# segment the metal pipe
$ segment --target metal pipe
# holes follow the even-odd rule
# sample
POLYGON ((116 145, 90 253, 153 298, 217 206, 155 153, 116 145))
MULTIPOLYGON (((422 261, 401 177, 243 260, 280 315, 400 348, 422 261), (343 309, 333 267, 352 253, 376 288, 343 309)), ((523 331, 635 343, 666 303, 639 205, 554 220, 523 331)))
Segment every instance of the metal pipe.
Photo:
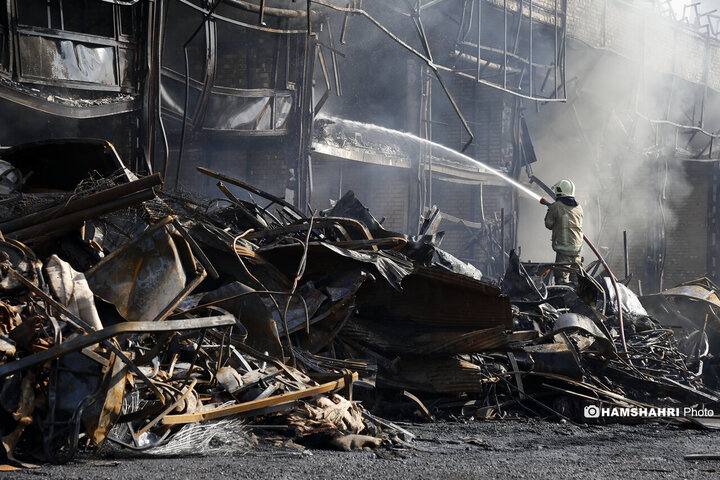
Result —
POLYGON ((51 210, 38 212, 1 223, 0 224, 0 231, 7 234, 20 230, 61 215, 66 215, 98 205, 162 184, 162 178, 158 172, 135 181, 123 184, 77 199, 71 200, 64 205, 51 210))
POLYGON ((451 104, 463 127, 470 138, 464 145, 460 152, 464 152, 474 140, 474 135, 462 113, 457 103, 440 75, 438 68, 435 65, 429 44, 420 15, 419 11, 415 11, 412 16, 426 54, 429 60, 428 65, 434 73, 444 92, 451 104))
POLYGON ((340 77, 335 43, 334 41, 334 37, 332 33, 332 26, 330 22, 330 17, 327 18, 328 36, 331 49, 331 57, 337 96, 342 96, 342 90, 340 77))
POLYGON ((176 190, 178 186, 182 160, 187 124, 189 97, 189 90, 190 78, 189 67, 188 48, 190 43, 192 42, 199 32, 206 24, 222 1, 223 0, 216 0, 215 4, 212 7, 204 16, 203 20, 184 44, 183 48, 185 64, 185 93, 181 134, 177 164, 174 183, 176 190))
POLYGON ((504 14, 503 12, 504 22, 503 21, 504 29, 504 46, 503 51, 504 49, 503 60, 503 88, 507 88, 507 25, 507 0, 503 0, 503 8, 504 14))
POLYGON ((261 0, 260 6, 259 9, 259 24, 265 26, 266 24, 264 20, 265 8, 265 0, 261 0))
POLYGON ((600 254, 595 247, 585 235, 583 235, 583 239, 591 249, 596 256, 601 262, 607 272, 612 284, 615 293, 618 313, 618 320, 620 328, 620 333, 623 350, 622 354, 626 355, 629 362, 632 366, 632 364, 627 347, 624 326, 622 310, 622 304, 619 290, 616 279, 605 260, 600 254))
POLYGON ((157 70, 157 110, 158 122, 162 135, 164 151, 163 172, 163 178, 167 178, 167 173, 169 165, 170 148, 164 121, 162 114, 162 63, 164 35, 167 18, 166 17, 167 13, 165 7, 165 1, 158 1, 158 34, 157 57, 158 61, 157 70))
POLYGON ((299 216, 304 217, 304 214, 297 208, 283 199, 270 194, 242 181, 217 172, 215 172, 206 168, 199 166, 195 168, 201 173, 214 178, 231 184, 247 190, 275 203, 288 208, 299 216))
POLYGON ((623 231, 624 253, 624 262, 625 274, 625 278, 628 278, 629 274, 629 263, 628 248, 627 235, 627 231, 623 231))
POLYGON ((481 69, 481 63, 480 65, 481 57, 481 28, 482 16, 481 12, 482 0, 477 0, 478 3, 477 8, 477 20, 478 24, 477 29, 478 34, 477 47, 477 60, 476 81, 480 81, 481 69))
POLYGON ((349 20, 349 18, 350 14, 346 12, 344 18, 343 24, 341 32, 340 41, 341 44, 344 45, 346 44, 346 36, 349 20))
POLYGON ((8 236, 21 240, 31 239, 37 236, 45 236, 56 230, 74 227, 86 220, 93 219, 111 212, 129 207, 136 204, 155 198, 155 194, 150 188, 137 193, 119 198, 112 201, 70 214, 55 218, 44 223, 37 224, 21 230, 17 231, 8 236))
POLYGON ((505 219, 504 208, 501 208, 501 225, 500 234, 501 238, 500 245, 501 249, 502 267, 502 272, 504 273, 506 269, 505 252, 505 219))
POLYGON ((559 54, 558 49, 558 10, 558 0, 554 0, 554 63, 553 75, 554 79, 554 96, 557 97, 558 84, 557 80, 558 58, 559 54))
MULTIPOLYGON (((533 19, 533 15, 532 0, 529 0, 529 87, 530 95, 534 97, 533 80, 533 19)), ((522 18, 522 7, 519 13, 522 18)))

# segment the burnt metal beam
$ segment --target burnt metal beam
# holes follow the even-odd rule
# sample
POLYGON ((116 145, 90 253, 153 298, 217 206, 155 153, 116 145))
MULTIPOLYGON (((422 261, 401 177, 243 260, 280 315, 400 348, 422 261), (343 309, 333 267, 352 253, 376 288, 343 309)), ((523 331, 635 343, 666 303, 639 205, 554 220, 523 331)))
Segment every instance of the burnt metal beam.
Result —
POLYGON ((230 314, 206 318, 176 320, 160 322, 124 322, 68 340, 49 349, 0 366, 0 378, 4 377, 34 366, 99 343, 122 334, 128 334, 170 332, 189 330, 194 330, 235 325, 235 318, 230 314))
POLYGON ((0 231, 6 234, 31 226, 61 215, 66 215, 124 197, 124 196, 162 184, 162 178, 158 172, 135 181, 119 185, 84 197, 69 201, 65 205, 49 210, 42 211, 31 214, 0 223, 0 231))
POLYGON ((130 195, 66 215, 54 218, 46 222, 37 224, 14 232, 7 236, 21 240, 33 239, 34 237, 49 236, 63 232, 68 228, 72 228, 81 224, 83 221, 99 217, 117 210, 123 209, 146 201, 155 198, 155 192, 151 189, 147 189, 130 195))
POLYGON ((208 21, 212 16, 215 10, 223 0, 217 0, 208 12, 204 14, 202 22, 196 28, 184 44, 183 47, 185 66, 185 92, 180 142, 174 182, 176 190, 179 183, 179 177, 181 169, 185 139, 187 127, 187 122, 189 103, 189 87, 190 81, 189 62, 188 49, 189 45, 195 38, 201 29, 205 28, 208 21))
POLYGON ((282 199, 235 178, 219 173, 203 167, 198 166, 196 168, 199 172, 216 179, 237 186, 277 204, 288 208, 295 213, 304 218, 304 214, 297 208, 283 199, 282 199))

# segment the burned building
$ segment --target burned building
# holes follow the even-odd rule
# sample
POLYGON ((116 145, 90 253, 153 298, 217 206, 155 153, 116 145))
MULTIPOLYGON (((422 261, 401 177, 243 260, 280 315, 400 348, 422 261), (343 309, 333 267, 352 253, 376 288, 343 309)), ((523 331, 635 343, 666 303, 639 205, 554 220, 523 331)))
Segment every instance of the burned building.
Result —
MULTIPOLYGON (((134 457, 235 454, 261 441, 284 448, 380 449, 375 459, 398 458, 415 448, 411 432, 379 415, 415 420, 531 418, 561 421, 554 433, 629 416, 669 426, 720 430, 714 411, 720 409, 720 290, 718 281, 718 118, 714 107, 720 91, 719 20, 697 8, 679 13, 663 4, 617 0, 427 0, 399 3, 359 0, 0 0, 0 433, 0 472, 32 466, 28 461, 66 463, 79 452, 134 457), (584 232, 571 232, 587 246, 585 264, 552 261, 549 234, 541 222, 551 183, 562 177, 574 179, 585 214, 584 232), (572 274, 572 282, 552 281, 552 271, 572 274)), ((533 442, 510 447, 526 454, 533 442)))
POLYGON ((142 168, 144 153, 148 146, 148 120, 142 112, 150 113, 145 85, 152 58, 146 34, 149 6, 135 2, 69 1, 1 1, 0 8, 0 104, 1 113, 0 144, 5 147, 44 139, 77 137, 102 138, 113 143, 127 163, 135 169, 142 168))
POLYGON ((418 233, 426 215, 437 207, 435 231, 445 232, 444 247, 460 258, 476 265, 491 278, 503 273, 508 251, 519 246, 525 259, 548 261, 549 249, 539 219, 543 210, 474 160, 527 184, 533 172, 550 184, 562 175, 575 179, 588 214, 586 232, 606 249, 614 271, 625 271, 624 237, 633 288, 651 291, 706 272, 717 276, 717 163, 713 155, 716 45, 714 20, 698 10, 679 13, 651 2, 631 6, 621 1, 599 2, 449 0, 394 6, 374 2, 214 1, 27 0, 2 2, 0 37, 1 146, 6 147, 45 139, 98 138, 111 142, 126 165, 138 172, 161 172, 169 186, 224 198, 213 179, 196 173, 198 165, 246 180, 302 208, 323 209, 352 189, 391 229, 418 233), (687 218, 708 218, 707 228, 687 218))

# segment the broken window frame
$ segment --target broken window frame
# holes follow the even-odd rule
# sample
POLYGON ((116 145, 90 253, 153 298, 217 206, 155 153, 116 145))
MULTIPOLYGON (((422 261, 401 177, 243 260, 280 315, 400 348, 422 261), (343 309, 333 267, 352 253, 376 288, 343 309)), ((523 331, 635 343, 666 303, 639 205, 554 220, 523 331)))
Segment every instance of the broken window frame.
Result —
MULTIPOLYGON (((110 1, 113 12, 113 37, 68 31, 63 29, 65 12, 61 16, 61 29, 19 24, 17 3, 23 0, 8 0, 10 6, 9 19, 9 36, 12 40, 10 49, 12 59, 10 75, 14 73, 18 81, 25 83, 81 89, 133 94, 137 92, 133 77, 139 63, 139 54, 138 39, 121 32, 121 8, 128 8, 137 9, 137 6, 121 5, 110 1), (24 73, 20 52, 21 37, 37 37, 49 39, 53 41, 70 41, 74 46, 81 44, 96 48, 111 47, 113 54, 113 84, 108 84, 91 81, 52 78, 31 74, 24 73), (127 72, 130 72, 129 82, 124 82, 121 58, 121 52, 130 52, 132 55, 127 65, 127 72)), ((133 10, 133 25, 137 22, 137 11, 133 10)), ((59 7, 63 8, 61 0, 59 7)))
MULTIPOLYGON (((275 50, 275 65, 285 62, 284 74, 280 80, 277 74, 280 69, 276 68, 272 88, 239 88, 216 85, 217 78, 215 66, 219 48, 218 43, 217 21, 240 28, 259 29, 251 25, 215 14, 213 14, 205 23, 206 55, 203 81, 190 77, 190 88, 196 90, 200 95, 195 107, 187 112, 187 123, 190 128, 210 133, 244 136, 280 136, 290 134, 289 123, 292 116, 297 110, 296 104, 298 96, 288 66, 294 47, 289 35, 305 35, 305 31, 291 30, 282 31, 264 28, 260 29, 288 39, 283 42, 280 37, 275 50), (254 129, 220 128, 208 125, 207 116, 209 114, 211 99, 224 96, 247 99, 268 97, 271 111, 270 128, 258 130, 256 122, 254 129), (278 98, 292 98, 292 103, 285 122, 277 128, 278 98)), ((185 83, 185 75, 162 64, 162 74, 168 79, 185 83)), ((203 14, 208 14, 207 10, 196 5, 188 0, 174 0, 179 4, 187 6, 203 14)), ((163 102, 163 113, 174 119, 182 121, 182 114, 167 108, 163 102)))
POLYGON ((4 8, 0 9, 0 15, 3 15, 4 22, 0 22, 0 77, 10 78, 12 74, 13 54, 13 49, 11 48, 12 40, 11 42, 12 37, 10 33, 11 15, 10 0, 0 0, 0 2, 5 4, 4 8))
MULTIPOLYGON (((228 132, 235 133, 239 132, 245 135, 260 135, 264 136, 281 135, 286 135, 289 131, 287 118, 289 118, 296 100, 296 96, 294 90, 260 89, 239 89, 213 86, 210 90, 210 92, 203 116, 202 129, 204 131, 224 133, 228 132), (269 98, 268 102, 270 110, 270 128, 264 129, 259 128, 244 130, 233 128, 224 128, 208 126, 208 121, 207 116, 209 112, 212 98, 217 98, 217 96, 226 96, 236 98, 250 99, 257 98, 269 98), (278 98, 291 98, 291 102, 290 113, 287 114, 286 119, 279 128, 276 124, 278 112, 278 98)), ((261 118, 260 114, 253 119, 256 121, 261 118)))

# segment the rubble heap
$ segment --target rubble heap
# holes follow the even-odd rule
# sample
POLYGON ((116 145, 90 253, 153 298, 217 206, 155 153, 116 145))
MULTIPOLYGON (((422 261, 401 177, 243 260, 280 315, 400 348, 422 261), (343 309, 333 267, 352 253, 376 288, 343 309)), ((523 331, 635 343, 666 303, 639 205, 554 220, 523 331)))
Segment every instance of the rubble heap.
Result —
POLYGON ((127 172, 84 181, 73 191, 12 192, 0 204, 0 413, 5 454, 9 462, 68 461, 80 446, 148 454, 203 453, 220 444, 243 445, 243 422, 282 425, 299 441, 322 438, 335 449, 375 448, 384 443, 407 444, 413 434, 373 413, 408 409, 427 419, 446 413, 488 418, 522 414, 582 421, 585 406, 709 407, 718 403, 715 361, 720 304, 716 287, 707 280, 639 299, 624 287, 620 300, 611 294, 606 272, 593 276, 583 270, 578 287, 545 285, 543 279, 554 265, 523 264, 514 254, 501 284, 486 281, 478 270, 443 251, 431 217, 416 237, 385 230, 350 191, 329 210, 307 215, 286 201, 226 175, 200 168, 201 173, 215 178, 227 202, 210 202, 191 195, 154 190, 162 183, 158 174, 137 179, 127 172), (265 200, 261 203, 239 200, 224 184, 231 184, 265 200), (620 351, 618 305, 623 311, 628 352, 620 351), (682 326, 679 340, 671 327, 682 326))

